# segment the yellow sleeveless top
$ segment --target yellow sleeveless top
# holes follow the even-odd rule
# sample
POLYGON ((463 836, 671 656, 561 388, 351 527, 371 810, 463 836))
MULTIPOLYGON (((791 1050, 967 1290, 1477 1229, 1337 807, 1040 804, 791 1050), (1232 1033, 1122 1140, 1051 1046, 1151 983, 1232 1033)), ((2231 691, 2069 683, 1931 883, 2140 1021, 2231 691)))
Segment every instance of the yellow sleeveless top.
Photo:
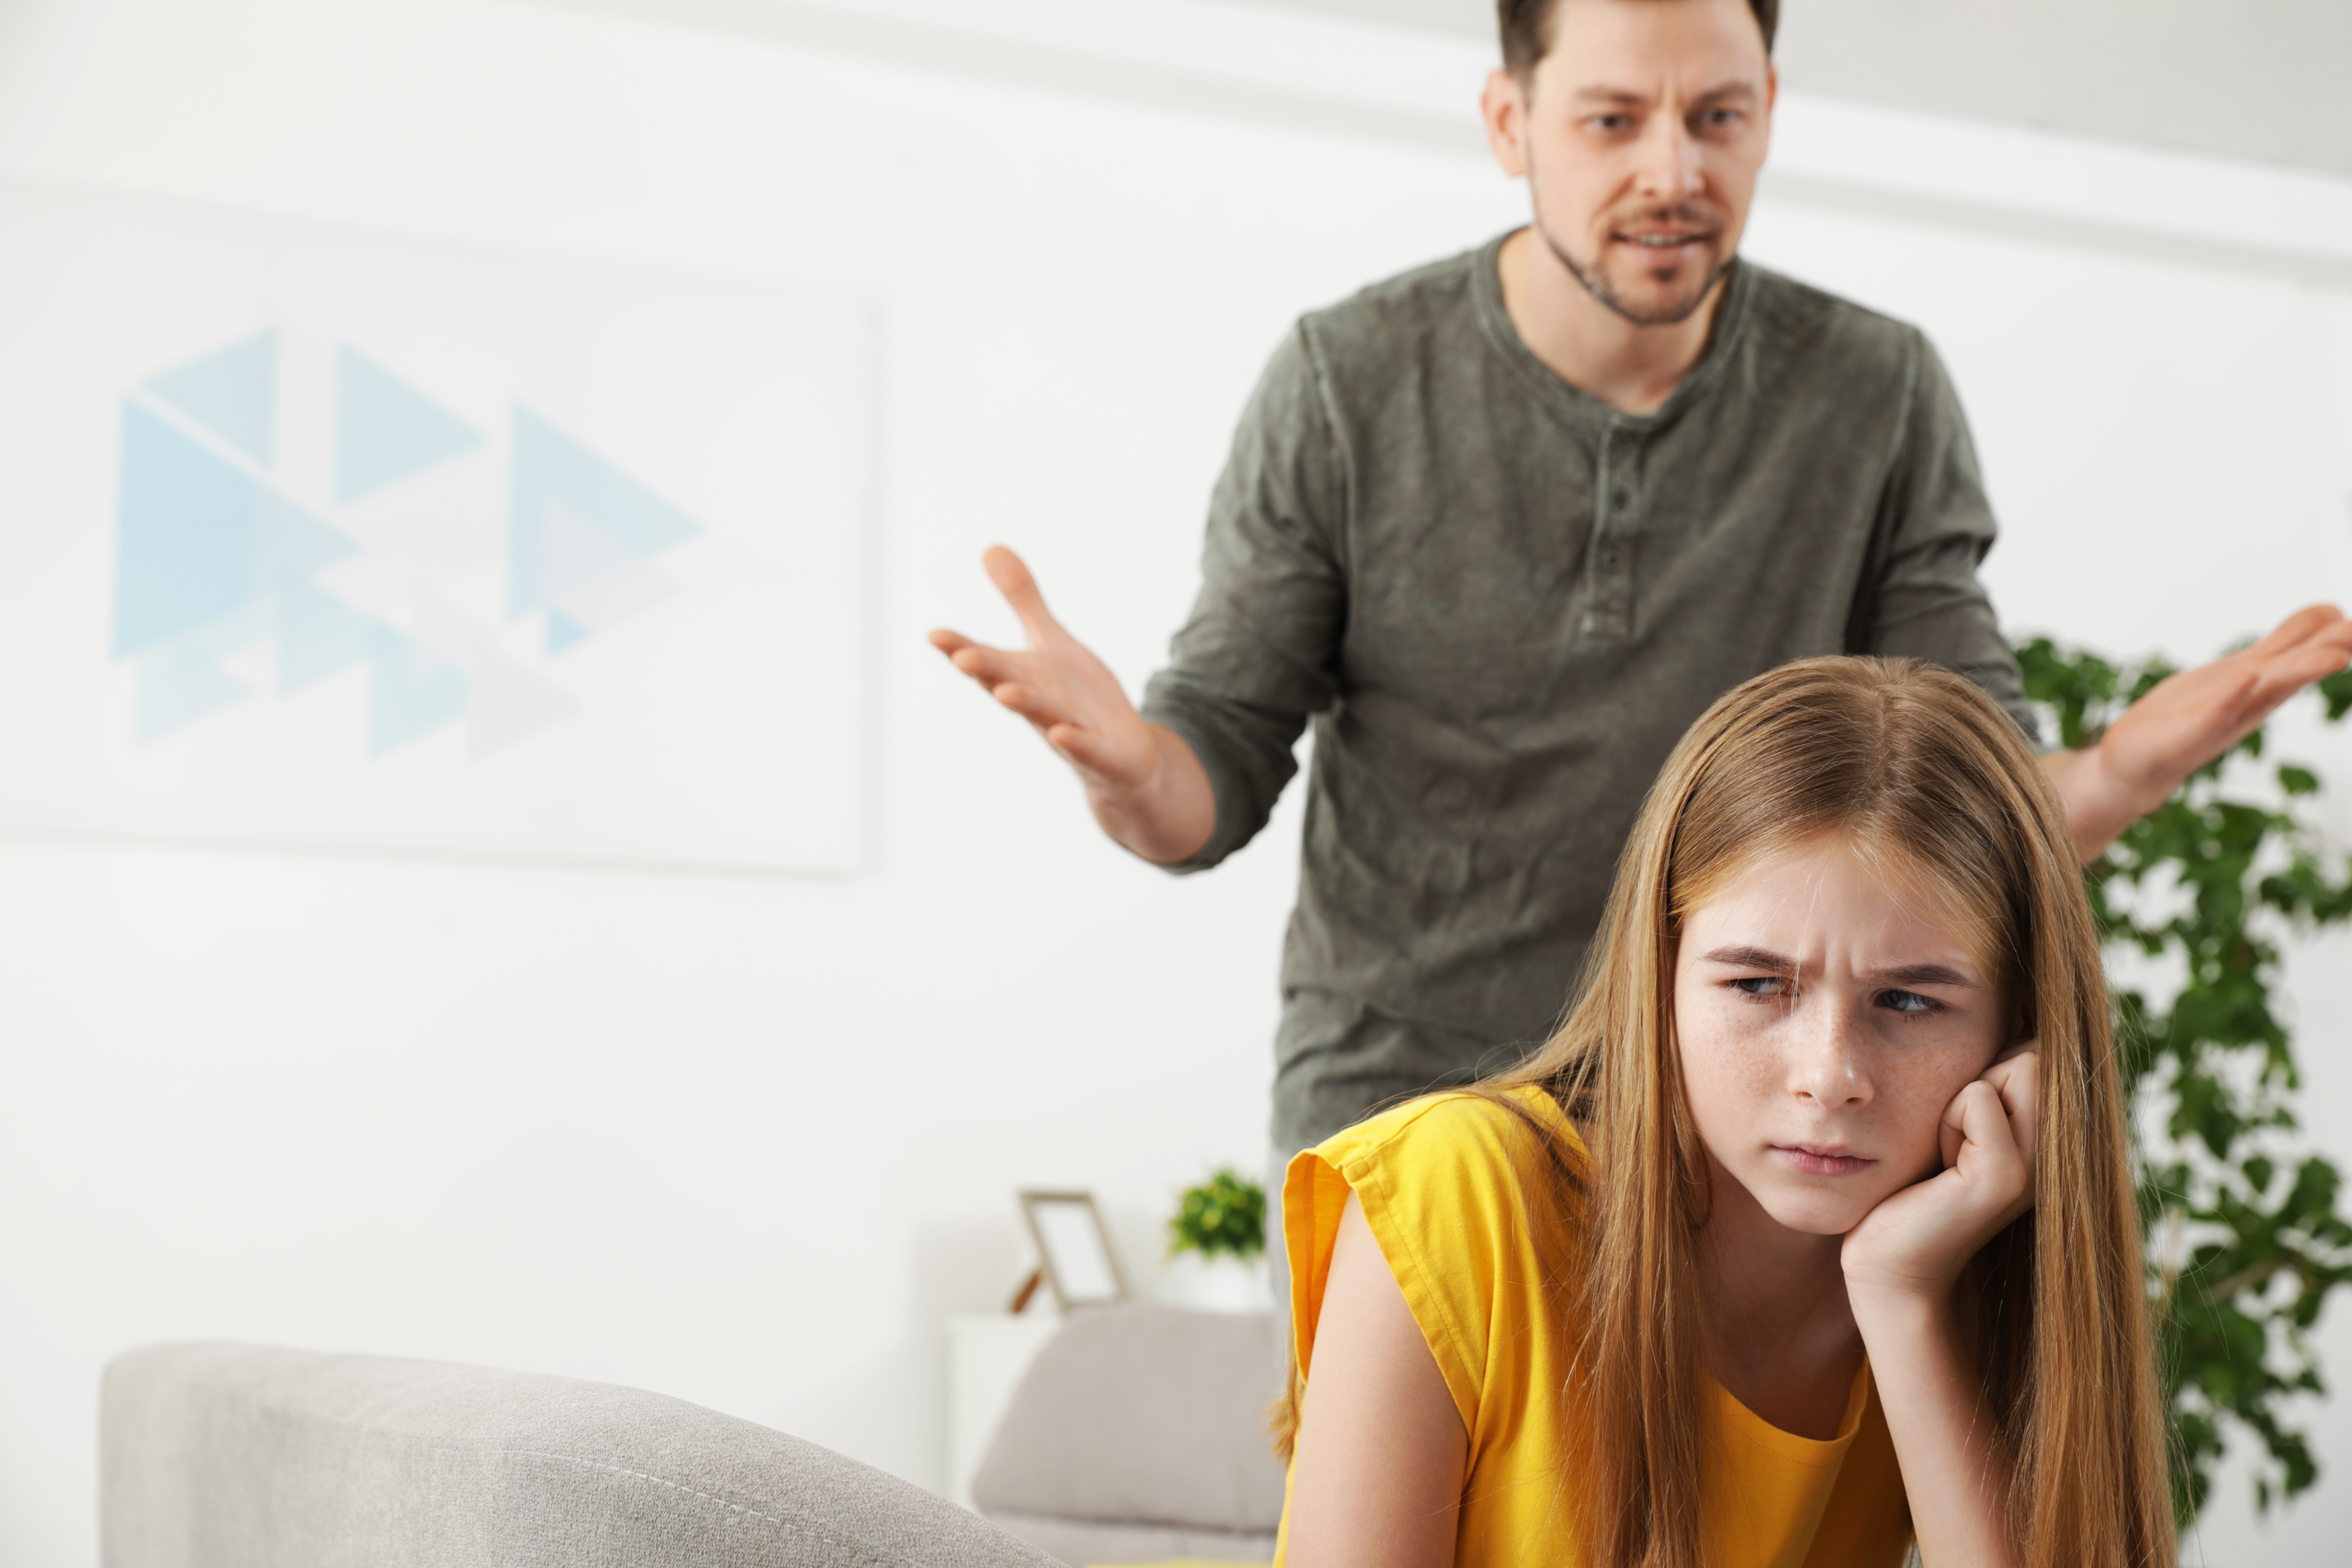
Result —
MULTIPOLYGON (((1467 1468, 1454 1561, 1457 1568, 1601 1568, 1583 1558, 1563 1480, 1575 1447, 1561 1401, 1570 1338, 1517 1194, 1530 1144, 1509 1112, 1471 1095, 1433 1094, 1367 1121, 1292 1160, 1285 1184, 1281 1212, 1292 1280, 1293 1324, 1301 1374, 1311 1377, 1315 1334, 1340 1215, 1351 1191, 1445 1380, 1468 1436, 1467 1468)), ((1797 1436, 1768 1425, 1703 1373, 1710 1425, 1702 1542, 1709 1568, 1896 1568, 1912 1535, 1894 1447, 1866 1365, 1858 1374, 1838 1436, 1826 1442, 1797 1436)), ((1512 1091, 1549 1121, 1559 1113, 1540 1089, 1512 1091)))

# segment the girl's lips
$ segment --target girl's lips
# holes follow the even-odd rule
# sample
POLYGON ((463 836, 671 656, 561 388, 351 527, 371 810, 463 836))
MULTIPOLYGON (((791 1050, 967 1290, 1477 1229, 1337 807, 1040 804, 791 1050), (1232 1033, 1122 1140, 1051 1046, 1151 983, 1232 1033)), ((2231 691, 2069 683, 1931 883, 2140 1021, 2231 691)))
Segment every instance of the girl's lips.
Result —
POLYGON ((1800 1145, 1773 1145, 1773 1152, 1794 1169, 1804 1173, 1836 1176, 1856 1173, 1873 1167, 1877 1162, 1874 1159, 1853 1154, 1838 1146, 1800 1145))

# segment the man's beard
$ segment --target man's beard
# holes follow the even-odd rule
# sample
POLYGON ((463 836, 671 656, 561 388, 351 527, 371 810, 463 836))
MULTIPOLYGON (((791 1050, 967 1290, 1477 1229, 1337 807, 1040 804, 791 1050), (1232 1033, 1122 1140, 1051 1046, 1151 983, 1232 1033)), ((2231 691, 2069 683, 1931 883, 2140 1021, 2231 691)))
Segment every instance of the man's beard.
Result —
MULTIPOLYGON (((1728 253, 1719 259, 1687 302, 1663 310, 1645 310, 1626 301, 1609 282, 1598 260, 1588 263, 1580 260, 1550 233, 1538 214, 1532 226, 1559 261, 1600 304, 1636 326, 1665 326, 1685 321, 1704 304, 1736 258, 1728 253)), ((1645 217, 1691 225, 1709 224, 1708 216, 1685 207, 1673 207, 1644 214, 1645 217)), ((1719 226, 1711 231, 1719 236, 1719 226)))

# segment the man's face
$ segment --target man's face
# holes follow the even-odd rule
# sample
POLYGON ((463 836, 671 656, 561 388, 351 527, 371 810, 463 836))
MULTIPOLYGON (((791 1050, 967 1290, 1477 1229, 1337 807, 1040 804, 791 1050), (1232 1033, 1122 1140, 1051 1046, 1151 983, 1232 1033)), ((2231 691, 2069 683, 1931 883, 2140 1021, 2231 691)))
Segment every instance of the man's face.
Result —
POLYGON ((1682 321, 1701 305, 1735 253, 1767 147, 1775 79, 1758 24, 1746 0, 1556 0, 1549 50, 1524 85, 1501 72, 1490 83, 1486 104, 1490 139, 1507 171, 1528 178, 1538 236, 1601 303, 1639 325, 1682 321))

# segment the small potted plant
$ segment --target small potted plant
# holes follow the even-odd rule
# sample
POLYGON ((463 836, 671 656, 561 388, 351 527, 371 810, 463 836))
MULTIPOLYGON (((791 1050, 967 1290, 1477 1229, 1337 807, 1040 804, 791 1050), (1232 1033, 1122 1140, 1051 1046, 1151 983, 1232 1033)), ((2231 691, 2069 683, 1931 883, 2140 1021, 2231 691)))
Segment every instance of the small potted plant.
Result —
POLYGON ((1265 1254, 1265 1194, 1260 1185, 1224 1167, 1204 1183, 1186 1190, 1169 1222, 1171 1294, 1184 1304, 1216 1310, 1251 1311, 1267 1310, 1271 1304, 1265 1254))

